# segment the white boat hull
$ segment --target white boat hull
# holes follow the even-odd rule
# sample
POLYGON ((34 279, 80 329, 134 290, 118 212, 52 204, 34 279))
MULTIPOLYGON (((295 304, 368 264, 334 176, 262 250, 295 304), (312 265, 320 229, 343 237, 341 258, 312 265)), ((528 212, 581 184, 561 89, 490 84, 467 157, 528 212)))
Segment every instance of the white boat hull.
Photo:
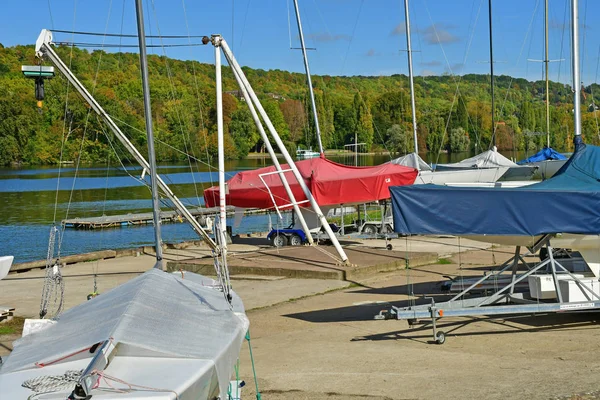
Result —
POLYGON ((455 183, 489 183, 496 182, 508 169, 508 167, 499 167, 497 168, 469 169, 458 170, 432 171, 427 171, 423 170, 419 172, 414 184, 436 184, 441 185, 455 183))
POLYGON ((7 276, 9 272, 13 262, 14 258, 13 256, 3 256, 1 257, 0 258, 0 280, 1 280, 7 276))

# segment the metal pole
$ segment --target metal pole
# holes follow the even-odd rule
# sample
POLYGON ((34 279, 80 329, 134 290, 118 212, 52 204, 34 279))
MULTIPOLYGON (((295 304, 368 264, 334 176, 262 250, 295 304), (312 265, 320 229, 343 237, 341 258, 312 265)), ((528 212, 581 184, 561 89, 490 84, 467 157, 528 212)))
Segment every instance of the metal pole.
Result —
MULTIPOLYGON (((281 171, 283 170, 277 158, 270 142, 250 97, 236 69, 232 68, 236 80, 244 98, 249 108, 250 112, 268 152, 277 171, 281 171)), ((278 174, 289 198, 292 204, 295 213, 300 223, 310 245, 314 244, 314 242, 309 229, 297 203, 296 199, 291 189, 287 180, 282 174, 278 174)))
POLYGON ((546 118, 547 140, 547 147, 550 148, 550 127, 549 104, 549 94, 550 96, 549 87, 549 74, 548 76, 549 68, 549 52, 548 29, 548 0, 545 0, 545 61, 544 59, 545 67, 545 72, 546 94, 546 118))
POLYGON ((572 16, 572 60, 573 80, 574 102, 574 141, 577 149, 577 147, 581 140, 581 110, 580 97, 581 87, 579 61, 579 28, 578 5, 578 0, 572 0, 572 8, 571 12, 572 16))
POLYGON ((320 154, 323 156, 324 152, 321 139, 321 135, 318 118, 315 101, 308 61, 305 45, 299 10, 297 0, 294 0, 295 11, 302 51, 310 96, 312 109, 319 149, 320 154))
POLYGON ((285 159, 308 200, 319 219, 328 236, 344 263, 347 263, 348 258, 328 223, 320 208, 306 184, 284 144, 275 129, 264 109, 258 100, 256 95, 228 46, 226 40, 221 40, 221 46, 231 68, 236 70, 240 77, 250 96, 255 104, 258 111, 262 117, 278 147, 285 159))
POLYGON ((357 132, 355 129, 354 141, 355 141, 354 145, 355 153, 354 157, 355 159, 355 166, 357 166, 358 162, 358 145, 357 132))
MULTIPOLYGON (((418 154, 417 128, 416 111, 415 101, 414 84, 413 75, 412 54, 411 43, 410 28, 410 24, 409 9, 408 0, 404 0, 405 10, 405 19, 406 31, 407 45, 408 61, 408 65, 410 88, 411 100, 412 122, 413 128, 414 148, 415 154, 418 154)), ((416 164, 418 169, 420 170, 420 166, 418 162, 416 164)))
POLYGON ((492 146, 494 149, 496 145, 495 128, 495 111, 494 80, 494 71, 493 67, 494 63, 493 58, 493 41, 492 18, 492 0, 488 0, 489 10, 489 25, 490 61, 491 83, 491 112, 492 134, 492 146))
MULTIPOLYGON (((219 196, 219 215, 220 221, 219 228, 221 232, 226 232, 226 197, 224 168, 224 143, 223 120, 222 95, 221 57, 220 49, 215 47, 216 89, 216 100, 217 122, 218 146, 218 160, 219 196)), ((218 35, 213 35, 213 40, 219 41, 220 36, 218 35)), ((222 245, 226 247, 226 241, 223 241, 222 245)))
POLYGON ((163 259, 161 240, 161 227, 160 210, 155 153, 154 144, 152 118, 151 110, 150 93, 148 78, 148 71, 143 13, 141 0, 136 0, 136 9, 138 36, 140 55, 140 65, 142 81, 144 102, 145 122, 147 133, 148 159, 151 182, 151 187, 153 210, 153 215, 155 242, 156 260, 155 268, 159 269, 163 269, 162 259, 163 259))

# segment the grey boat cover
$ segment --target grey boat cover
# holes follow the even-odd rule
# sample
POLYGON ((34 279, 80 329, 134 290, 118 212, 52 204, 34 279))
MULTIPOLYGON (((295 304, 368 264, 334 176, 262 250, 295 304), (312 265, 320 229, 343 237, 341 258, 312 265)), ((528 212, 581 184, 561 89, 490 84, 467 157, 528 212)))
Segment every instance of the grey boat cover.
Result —
POLYGON ((430 171, 433 169, 416 153, 415 152, 399 157, 390 161, 390 163, 409 167, 417 169, 420 171, 430 171))
POLYGON ((436 169, 442 170, 447 169, 487 168, 502 167, 518 167, 518 165, 498 152, 496 148, 494 148, 486 151, 475 156, 456 163, 442 164, 437 164, 436 169))
POLYGON ((200 359, 214 362, 221 393, 227 393, 230 378, 249 324, 241 301, 237 295, 233 294, 233 310, 229 306, 222 292, 212 287, 213 280, 191 273, 185 273, 185 277, 153 269, 91 300, 70 309, 60 316, 58 322, 43 330, 23 337, 14 343, 14 349, 0 369, 0 374, 29 369, 57 360, 112 338, 114 344, 126 345, 128 356, 137 357, 151 356, 200 359))

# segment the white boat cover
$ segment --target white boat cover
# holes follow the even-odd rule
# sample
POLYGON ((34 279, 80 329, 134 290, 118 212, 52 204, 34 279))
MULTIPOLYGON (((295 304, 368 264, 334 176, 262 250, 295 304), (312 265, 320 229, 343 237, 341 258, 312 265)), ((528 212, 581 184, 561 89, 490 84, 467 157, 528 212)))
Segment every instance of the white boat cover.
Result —
POLYGON ((415 152, 399 157, 390 161, 390 163, 409 167, 417 169, 420 171, 430 171, 433 169, 416 153, 415 152))
POLYGON ((472 157, 456 163, 444 164, 438 164, 436 168, 442 169, 459 168, 457 169, 472 168, 481 168, 504 167, 517 167, 518 165, 498 152, 495 147, 491 149, 472 157))
POLYGON ((161 357, 199 359, 214 362, 221 393, 227 393, 230 378, 249 324, 241 301, 237 295, 233 294, 233 310, 227 303, 221 291, 211 287, 213 280, 188 272, 183 279, 178 275, 153 269, 128 282, 71 309, 62 314, 58 322, 42 331, 30 334, 16 341, 12 352, 0 368, 0 375, 36 367, 43 376, 44 369, 38 367, 44 364, 58 364, 65 358, 103 341, 110 340, 116 345, 125 346, 128 357, 161 357))

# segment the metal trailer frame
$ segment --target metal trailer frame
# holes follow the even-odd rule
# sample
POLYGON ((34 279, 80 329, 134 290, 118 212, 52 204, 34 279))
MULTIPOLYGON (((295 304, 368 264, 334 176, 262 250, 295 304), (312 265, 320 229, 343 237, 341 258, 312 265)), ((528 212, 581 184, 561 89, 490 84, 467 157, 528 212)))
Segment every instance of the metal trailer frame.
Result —
POLYGON ((380 311, 374 318, 378 320, 394 319, 407 321, 411 327, 423 320, 431 321, 433 341, 438 344, 443 344, 445 340, 445 333, 437 328, 436 321, 441 318, 448 317, 501 316, 527 314, 545 314, 561 312, 600 310, 600 296, 578 277, 569 271, 554 258, 553 249, 549 243, 552 235, 544 235, 530 250, 531 255, 544 247, 548 249, 548 258, 531 267, 523 259, 520 253, 521 246, 516 246, 515 255, 505 262, 493 273, 484 276, 447 301, 436 303, 433 297, 425 297, 432 303, 405 307, 393 306, 389 309, 380 311), (550 266, 558 301, 552 301, 533 300, 524 296, 525 293, 514 293, 515 285, 534 274, 541 269, 550 266), (467 298, 468 293, 481 283, 494 278, 511 269, 511 282, 489 296, 484 296, 467 298), (570 276, 571 280, 575 282, 588 300, 579 302, 569 302, 563 301, 563 295, 558 284, 557 271, 562 271, 570 276), (517 275, 519 260, 529 267, 525 273, 517 275))

